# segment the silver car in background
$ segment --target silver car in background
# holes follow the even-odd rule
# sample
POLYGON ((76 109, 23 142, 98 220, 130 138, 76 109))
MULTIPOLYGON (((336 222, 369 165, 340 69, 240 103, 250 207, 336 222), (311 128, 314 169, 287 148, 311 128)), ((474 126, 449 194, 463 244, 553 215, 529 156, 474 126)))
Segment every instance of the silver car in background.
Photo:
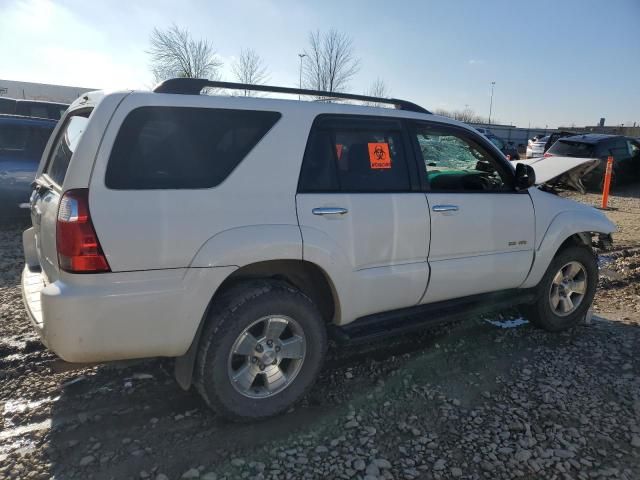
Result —
POLYGON ((549 136, 545 136, 541 137, 534 137, 528 141, 528 144, 526 150, 526 158, 531 158, 542 157, 544 153, 546 144, 549 139, 549 136))

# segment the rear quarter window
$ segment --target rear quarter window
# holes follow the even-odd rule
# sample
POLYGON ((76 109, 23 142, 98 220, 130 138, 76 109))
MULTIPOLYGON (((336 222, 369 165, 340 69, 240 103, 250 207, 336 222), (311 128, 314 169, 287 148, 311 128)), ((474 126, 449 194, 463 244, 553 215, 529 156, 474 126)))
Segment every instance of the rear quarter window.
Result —
POLYGON ((142 107, 132 111, 125 119, 116 138, 107 167, 105 181, 107 188, 124 190, 143 189, 182 189, 211 188, 223 182, 228 176, 282 116, 279 112, 178 107, 142 107))
POLYGON ((46 168, 45 172, 54 183, 62 185, 72 156, 77 147, 79 141, 86 128, 89 121, 90 110, 85 110, 74 113, 65 119, 63 128, 59 131, 46 168))

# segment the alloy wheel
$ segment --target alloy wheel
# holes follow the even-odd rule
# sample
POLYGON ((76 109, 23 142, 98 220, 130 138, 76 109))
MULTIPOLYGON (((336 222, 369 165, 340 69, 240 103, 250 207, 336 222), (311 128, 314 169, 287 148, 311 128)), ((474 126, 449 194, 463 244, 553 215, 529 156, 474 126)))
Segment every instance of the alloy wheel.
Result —
POLYGON ((585 267, 577 261, 573 261, 566 264, 557 272, 552 281, 549 293, 549 300, 552 311, 557 315, 562 317, 570 315, 579 307, 583 300, 587 290, 587 273, 585 267))
POLYGON ((278 315, 263 317, 255 321, 242 331, 233 344, 228 360, 228 374, 231 382, 236 391, 249 398, 264 398, 277 394, 289 386, 299 373, 305 358, 306 348, 306 339, 303 331, 298 322, 287 316, 278 315))

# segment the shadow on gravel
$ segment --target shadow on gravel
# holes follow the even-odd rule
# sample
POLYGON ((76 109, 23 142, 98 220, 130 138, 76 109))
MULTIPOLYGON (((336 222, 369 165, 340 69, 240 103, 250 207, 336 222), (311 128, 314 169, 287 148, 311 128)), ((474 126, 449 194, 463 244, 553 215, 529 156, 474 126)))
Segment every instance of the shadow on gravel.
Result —
MULTIPOLYGON (((525 336, 507 347, 502 340, 511 333, 476 319, 456 326, 354 348, 332 349, 321 379, 302 404, 283 416, 252 424, 233 424, 220 419, 206 407, 195 392, 183 392, 173 380, 170 360, 141 362, 129 367, 101 366, 69 377, 51 407, 50 430, 43 440, 43 453, 51 463, 51 473, 62 478, 138 478, 162 472, 172 478, 177 478, 188 469, 202 465, 218 472, 228 467, 232 453, 250 457, 265 449, 287 445, 296 437, 313 432, 322 432, 328 435, 340 435, 348 404, 360 409, 384 399, 392 401, 408 382, 437 384, 443 394, 459 400, 461 405, 470 405, 482 398, 481 393, 495 389, 495 375, 506 375, 513 365, 531 356, 532 343, 525 336)), ((418 415, 433 415, 433 421, 437 423, 437 414, 425 411, 424 403, 418 402, 407 406, 418 415)))
MULTIPOLYGON (((460 324, 356 348, 332 349, 318 384, 301 404, 283 416, 252 424, 234 424, 223 421, 207 409, 196 393, 182 391, 173 380, 170 360, 143 361, 125 366, 109 365, 54 376, 58 385, 48 398, 39 398, 15 413, 0 435, 0 445, 12 446, 11 465, 39 464, 39 478, 122 479, 155 478, 159 472, 174 480, 191 468, 239 479, 241 469, 252 469, 251 465, 269 465, 274 456, 281 459, 303 448, 313 453, 316 446, 343 441, 358 446, 361 425, 376 425, 375 449, 391 461, 398 456, 398 443, 412 440, 412 423, 447 442, 447 453, 470 465, 472 455, 460 446, 460 419, 482 410, 488 403, 508 402, 524 393, 511 393, 512 386, 541 381, 542 389, 519 399, 518 411, 539 412, 546 401, 540 398, 548 381, 552 392, 564 389, 564 380, 590 391, 582 372, 606 368, 610 361, 601 364, 603 349, 586 348, 595 336, 608 341, 615 338, 638 338, 638 327, 602 320, 560 335, 545 334, 527 325, 502 329, 479 319, 471 319, 460 324), (570 370, 558 384, 552 378, 555 360, 549 352, 571 359, 570 370), (540 362, 546 364, 538 379, 532 372, 540 362), (461 410, 455 417, 447 417, 450 408, 461 410), (360 426, 352 429, 350 421, 360 426)), ((35 351, 42 361, 25 374, 47 377, 53 357, 46 352, 35 351)), ((551 408, 546 419, 558 428, 564 423, 574 426, 573 418, 551 408)), ((614 386, 607 393, 616 401, 614 386)), ((270 478, 280 478, 276 471, 270 478)))
MULTIPOLYGON (((49 432, 41 439, 39 450, 50 463, 50 473, 62 478, 139 478, 139 472, 147 472, 153 479, 159 470, 173 478, 179 478, 182 473, 195 465, 218 466, 228 464, 231 452, 243 451, 251 452, 264 447, 286 444, 292 436, 325 427, 344 414, 345 403, 366 401, 366 396, 376 388, 376 378, 388 375, 408 361, 412 353, 435 348, 436 342, 446 338, 447 329, 443 329, 347 349, 331 348, 321 379, 301 404, 282 416, 256 423, 234 424, 219 418, 207 408, 195 391, 184 392, 174 383, 171 360, 142 361, 128 366, 106 365, 78 372, 69 372, 60 386, 58 396, 51 401, 50 417, 40 419, 30 418, 30 427, 49 432)), ((434 369, 443 372, 446 365, 442 364, 434 369)), ((481 326, 482 330, 494 330, 491 326, 481 326)), ((41 367, 49 369, 50 363, 41 367)))

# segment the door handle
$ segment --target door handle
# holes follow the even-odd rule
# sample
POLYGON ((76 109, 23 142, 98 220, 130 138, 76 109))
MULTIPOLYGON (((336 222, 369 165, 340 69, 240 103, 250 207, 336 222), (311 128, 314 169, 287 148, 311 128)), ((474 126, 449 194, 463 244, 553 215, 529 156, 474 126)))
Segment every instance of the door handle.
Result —
POLYGON ((458 211, 459 207, 455 205, 436 205, 431 209, 435 212, 449 212, 458 211))
POLYGON ((322 215, 320 216, 329 215, 343 215, 349 212, 346 208, 338 207, 319 207, 311 209, 314 215, 322 215))

